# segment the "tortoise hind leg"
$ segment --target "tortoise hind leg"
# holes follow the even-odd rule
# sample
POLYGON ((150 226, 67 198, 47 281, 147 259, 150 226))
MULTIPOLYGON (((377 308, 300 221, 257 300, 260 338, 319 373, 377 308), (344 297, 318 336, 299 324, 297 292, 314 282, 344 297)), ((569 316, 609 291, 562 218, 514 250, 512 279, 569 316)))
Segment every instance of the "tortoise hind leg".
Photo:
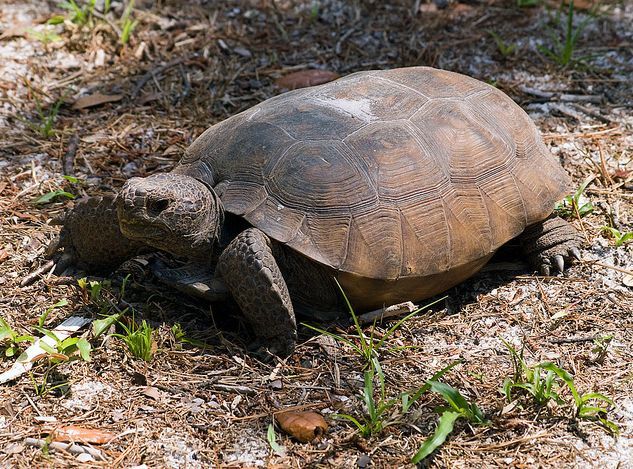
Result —
POLYGON ((261 345, 278 355, 286 356, 293 352, 297 340, 296 319, 286 283, 273 255, 269 238, 261 231, 255 228, 249 228, 240 233, 226 248, 220 256, 217 267, 218 272, 241 309, 261 345))
POLYGON ((569 264, 581 258, 579 248, 582 244, 582 238, 579 232, 566 221, 553 215, 543 221, 527 227, 520 237, 520 243, 529 263, 543 275, 548 275, 556 270, 562 272, 565 267, 565 263, 569 264))

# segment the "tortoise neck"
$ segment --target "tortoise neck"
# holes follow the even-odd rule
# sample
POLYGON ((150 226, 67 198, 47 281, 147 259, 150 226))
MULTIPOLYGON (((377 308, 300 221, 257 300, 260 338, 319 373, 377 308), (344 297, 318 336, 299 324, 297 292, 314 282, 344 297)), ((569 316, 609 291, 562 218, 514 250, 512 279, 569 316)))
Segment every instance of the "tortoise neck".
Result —
POLYGON ((224 224, 225 214, 221 200, 217 194, 212 188, 205 184, 209 190, 211 203, 208 208, 207 221, 204 225, 206 229, 202 232, 192 234, 193 240, 191 244, 192 248, 192 258, 208 261, 213 257, 219 246, 224 224))

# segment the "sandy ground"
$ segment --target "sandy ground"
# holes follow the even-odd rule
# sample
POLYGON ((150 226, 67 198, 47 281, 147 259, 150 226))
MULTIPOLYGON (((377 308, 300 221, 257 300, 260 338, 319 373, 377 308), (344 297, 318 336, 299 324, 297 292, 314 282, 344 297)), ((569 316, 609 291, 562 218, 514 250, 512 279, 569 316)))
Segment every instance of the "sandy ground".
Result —
MULTIPOLYGON (((533 274, 521 260, 515 245, 506 247, 482 273, 446 293, 448 298, 405 323, 391 339, 379 354, 389 397, 421 386, 431 375, 459 357, 465 360, 443 378, 481 408, 491 423, 478 427, 458 421, 454 433, 428 463, 431 467, 633 467, 632 319, 633 303, 633 242, 619 246, 601 227, 610 225, 622 233, 633 232, 632 133, 633 7, 624 1, 600 7, 592 17, 585 9, 574 16, 574 28, 582 28, 573 56, 583 59, 562 68, 539 51, 566 22, 556 20, 555 5, 521 8, 511 2, 428 4, 418 2, 244 1, 221 2, 137 2, 130 16, 139 21, 126 46, 119 43, 123 5, 113 1, 111 11, 80 26, 52 1, 0 3, 0 315, 18 334, 32 334, 41 314, 64 298, 69 303, 49 313, 44 324, 50 330, 72 315, 99 318, 99 308, 71 282, 50 275, 21 287, 24 278, 43 264, 44 249, 59 229, 49 221, 73 203, 63 197, 46 204, 33 204, 39 196, 61 188, 81 196, 115 191, 127 178, 171 169, 189 143, 208 126, 279 93, 276 79, 300 70, 319 69, 344 75, 359 70, 426 64, 465 73, 499 87, 519 103, 536 122, 553 154, 573 177, 575 187, 592 175, 586 194, 594 212, 571 220, 585 237, 581 261, 561 276, 544 277, 533 274), (510 406, 499 391, 504 378, 512 375, 512 362, 502 339, 524 350, 528 364, 551 360, 571 373, 579 392, 599 391, 615 401, 606 416, 621 428, 617 439, 594 421, 574 419, 568 391, 562 394, 568 404, 539 407, 522 398, 510 406), (106 94, 111 102, 80 108, 79 98, 106 94), (503 55, 489 31, 495 32, 515 52, 503 55), (597 352, 595 339, 613 336, 604 353, 597 352), (62 178, 66 168, 82 182, 74 185, 62 178), (63 24, 46 25, 53 15, 66 15, 63 24), (79 147, 71 159, 68 150, 75 134, 79 147)), ((405 415, 389 414, 395 423, 368 439, 333 414, 345 413, 360 417, 366 412, 359 395, 363 386, 362 363, 350 348, 301 328, 301 344, 291 358, 265 363, 244 351, 250 335, 237 316, 218 306, 210 316, 207 306, 166 290, 151 277, 141 259, 120 270, 132 274, 124 298, 138 320, 145 319, 154 327, 155 357, 148 363, 132 356, 121 339, 85 336, 92 344, 91 362, 76 360, 52 366, 46 358, 38 361, 32 371, 0 387, 0 467, 58 467, 69 465, 116 467, 255 467, 408 467, 411 457, 436 426, 438 395, 427 394, 405 415), (320 411, 331 426, 320 442, 300 443, 277 430, 282 455, 273 452, 266 436, 273 412, 287 407, 320 411), (89 455, 33 446, 31 439, 44 440, 55 427, 72 425, 105 430, 116 437, 89 455), (171 328, 177 323, 195 343, 181 342, 171 328)), ((10 369, 16 357, 2 358, 0 372, 10 369)), ((105 296, 119 302, 116 286, 105 296)), ((352 335, 354 329, 338 327, 338 333, 352 335)), ((376 327, 383 334, 390 324, 376 327)))

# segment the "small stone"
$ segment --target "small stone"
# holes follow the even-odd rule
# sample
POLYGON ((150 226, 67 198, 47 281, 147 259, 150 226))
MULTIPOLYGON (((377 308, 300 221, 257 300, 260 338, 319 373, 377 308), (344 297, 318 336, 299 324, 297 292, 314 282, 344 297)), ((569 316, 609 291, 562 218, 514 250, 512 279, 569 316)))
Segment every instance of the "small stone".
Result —
POLYGON ((357 460, 357 466, 362 469, 368 467, 371 462, 371 458, 366 454, 362 454, 357 460))
POLYGON ((281 380, 282 379, 275 379, 269 383, 269 387, 274 390, 280 390, 283 388, 283 384, 281 380))
POLYGON ((24 445, 20 443, 14 443, 10 444, 1 450, 6 454, 9 455, 21 453, 24 449, 24 445))
POLYGON ((131 177, 138 172, 138 165, 134 162, 129 162, 123 166, 122 171, 127 177, 131 177))
POLYGON ((235 47, 233 50, 235 53, 241 56, 246 58, 250 58, 252 57, 252 53, 247 49, 242 47, 235 47))
POLYGON ((77 461, 83 463, 89 462, 94 460, 92 456, 90 454, 86 453, 80 453, 76 458, 77 461))

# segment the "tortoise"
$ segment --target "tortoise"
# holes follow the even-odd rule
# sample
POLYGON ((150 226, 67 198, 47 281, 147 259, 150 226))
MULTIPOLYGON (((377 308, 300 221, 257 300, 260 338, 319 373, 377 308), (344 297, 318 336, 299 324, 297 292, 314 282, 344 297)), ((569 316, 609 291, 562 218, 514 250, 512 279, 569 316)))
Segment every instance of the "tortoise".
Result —
POLYGON ((544 145, 530 117, 504 93, 487 84, 461 74, 425 67, 357 72, 329 83, 281 94, 210 127, 193 142, 173 171, 128 180, 116 196, 94 197, 76 204, 66 217, 59 239, 52 249, 86 269, 108 271, 147 246, 187 260, 183 267, 169 268, 160 263, 154 271, 161 280, 185 292, 214 302, 233 296, 261 345, 282 356, 291 353, 297 340, 295 312, 325 321, 338 317, 346 310, 337 281, 357 312, 409 300, 421 300, 445 291, 479 271, 501 245, 518 236, 527 260, 547 276, 579 256, 580 237, 575 228, 552 214, 554 205, 567 191, 569 176, 544 145))

